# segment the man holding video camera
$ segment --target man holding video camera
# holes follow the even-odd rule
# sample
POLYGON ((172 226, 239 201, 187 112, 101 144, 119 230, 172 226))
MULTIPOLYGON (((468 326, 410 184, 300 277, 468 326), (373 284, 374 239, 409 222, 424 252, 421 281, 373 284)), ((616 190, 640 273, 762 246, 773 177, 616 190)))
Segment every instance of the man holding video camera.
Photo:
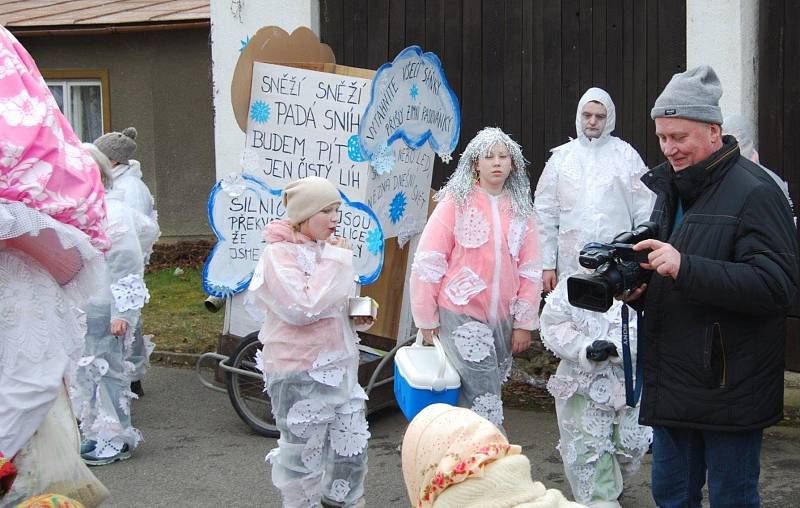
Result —
POLYGON ((653 271, 651 281, 625 296, 626 300, 644 308, 646 334, 639 341, 644 368, 640 423, 654 428, 652 482, 653 498, 660 507, 700 506, 707 474, 711 506, 759 506, 758 484, 762 430, 782 420, 785 317, 796 292, 798 272, 796 236, 789 204, 776 184, 762 169, 740 155, 736 139, 721 134, 722 115, 718 102, 723 90, 714 71, 705 65, 674 75, 656 101, 651 113, 666 161, 645 175, 641 180, 658 195, 651 220, 658 224, 658 239, 643 240, 633 248, 638 251, 651 251, 642 267, 653 271))

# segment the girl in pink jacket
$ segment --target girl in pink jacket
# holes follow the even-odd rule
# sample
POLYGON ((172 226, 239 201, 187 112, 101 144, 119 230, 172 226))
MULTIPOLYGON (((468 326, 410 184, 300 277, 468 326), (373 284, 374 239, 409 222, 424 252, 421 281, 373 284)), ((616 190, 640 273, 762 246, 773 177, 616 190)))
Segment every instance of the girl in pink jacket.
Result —
POLYGON ((281 492, 285 508, 318 507, 321 501, 327 506, 363 506, 364 481, 367 469, 367 441, 370 435, 365 417, 366 394, 357 381, 358 358, 356 327, 363 330, 371 325, 371 318, 349 318, 348 301, 355 288, 353 254, 345 240, 332 236, 336 228, 341 198, 335 187, 323 178, 309 177, 290 183, 284 190, 283 202, 288 220, 272 221, 263 233, 266 245, 250 284, 247 303, 263 314, 264 321, 259 337, 264 346, 257 358, 272 404, 273 415, 280 433, 278 444, 266 457, 272 465, 272 481, 281 492))
POLYGON ((501 386, 510 373, 513 353, 529 348, 532 330, 538 327, 538 312, 541 289, 541 262, 525 160, 519 145, 499 128, 484 128, 468 144, 453 175, 434 198, 439 202, 424 230, 413 263, 411 281, 411 303, 414 320, 427 342, 437 333, 448 357, 461 376, 460 406, 470 408, 502 429, 503 416, 501 386))

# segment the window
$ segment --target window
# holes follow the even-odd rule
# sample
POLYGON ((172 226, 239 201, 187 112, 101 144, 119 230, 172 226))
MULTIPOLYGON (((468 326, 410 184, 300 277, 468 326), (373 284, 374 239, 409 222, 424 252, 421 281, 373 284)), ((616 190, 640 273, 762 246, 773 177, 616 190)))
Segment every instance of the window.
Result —
POLYGON ((80 139, 85 142, 92 142, 105 132, 109 131, 110 122, 108 116, 108 82, 107 71, 101 70, 82 70, 74 70, 42 71, 45 80, 59 107, 80 139))

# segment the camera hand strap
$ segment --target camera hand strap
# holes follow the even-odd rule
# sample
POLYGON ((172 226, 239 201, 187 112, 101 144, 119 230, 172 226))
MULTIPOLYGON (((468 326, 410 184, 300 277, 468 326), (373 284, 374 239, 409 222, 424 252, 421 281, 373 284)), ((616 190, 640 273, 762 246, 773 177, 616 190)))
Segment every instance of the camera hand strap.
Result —
POLYGON ((630 407, 635 407, 640 397, 642 387, 643 367, 643 363, 638 355, 638 347, 642 342, 644 334, 644 321, 642 311, 637 311, 637 356, 635 381, 634 382, 630 343, 629 320, 629 314, 628 305, 623 303, 621 310, 622 326, 622 343, 623 363, 625 380, 626 404, 630 407))

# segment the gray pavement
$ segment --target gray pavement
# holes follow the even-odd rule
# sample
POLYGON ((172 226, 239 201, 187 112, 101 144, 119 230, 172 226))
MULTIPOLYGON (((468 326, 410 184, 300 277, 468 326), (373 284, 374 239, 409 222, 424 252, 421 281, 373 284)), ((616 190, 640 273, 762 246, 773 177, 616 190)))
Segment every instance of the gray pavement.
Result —
MULTIPOLYGON (((198 383, 192 370, 153 366, 144 381, 145 397, 133 404, 133 423, 143 432, 146 441, 128 461, 92 469, 111 491, 111 499, 103 506, 116 507, 280 507, 280 499, 270 480, 264 457, 277 441, 255 435, 235 414, 226 394, 209 390, 198 383)), ((397 409, 388 409, 370 417, 369 470, 366 493, 367 507, 391 508, 408 506, 397 449, 407 422, 397 409)), ((767 431, 762 456, 761 491, 765 507, 794 506, 800 496, 800 427, 775 427, 767 431)), ((534 478, 569 495, 559 455, 554 448, 558 438, 555 414, 550 412, 509 410, 506 418, 510 440, 521 445, 532 464, 534 478)), ((654 507, 649 491, 650 456, 646 456, 643 470, 627 485, 622 503, 625 507, 654 507)))

